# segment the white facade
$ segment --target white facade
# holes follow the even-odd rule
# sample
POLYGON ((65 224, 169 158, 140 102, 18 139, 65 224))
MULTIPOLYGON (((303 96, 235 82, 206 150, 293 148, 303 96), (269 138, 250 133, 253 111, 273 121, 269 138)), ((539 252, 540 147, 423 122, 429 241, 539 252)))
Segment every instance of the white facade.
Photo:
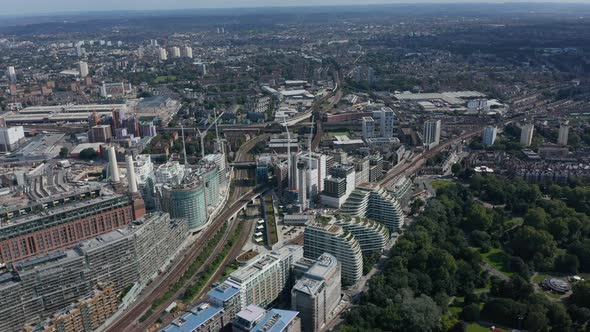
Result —
POLYGON ((19 143, 24 137, 24 130, 22 126, 15 127, 0 127, 0 151, 7 152, 12 151, 17 148, 19 143))
POLYGON ((558 136, 558 144, 563 145, 565 145, 564 146, 568 144, 569 128, 569 124, 566 122, 565 122, 560 125, 558 136))
POLYGON ((13 66, 9 66, 7 69, 7 75, 11 83, 15 83, 17 79, 15 68, 13 66))
POLYGON ((484 146, 492 146, 494 143, 496 139, 497 133, 497 128, 493 126, 488 126, 484 128, 483 135, 483 142, 482 142, 484 146))
POLYGON ((363 139, 367 140, 371 138, 374 138, 375 134, 375 122, 373 118, 371 117, 363 117, 362 120, 362 135, 363 139))
POLYGON ((534 133, 534 125, 532 124, 527 124, 522 126, 521 131, 520 144, 524 145, 525 146, 529 146, 531 145, 534 133))
POLYGON ((180 48, 178 47, 173 47, 172 50, 173 57, 178 58, 181 56, 180 48))
POLYGON ((430 147, 434 147, 440 143, 441 125, 441 120, 429 120, 424 123, 423 134, 423 145, 430 147))
POLYGON ((166 61, 168 58, 167 50, 164 48, 160 48, 159 51, 159 59, 162 61, 166 61))
POLYGON ((88 65, 86 62, 82 61, 79 62, 79 67, 80 77, 84 78, 84 77, 88 76, 89 72, 88 65))
POLYGON ((188 46, 186 46, 185 49, 185 53, 186 57, 191 58, 193 58, 193 51, 192 47, 188 46))
POLYGON ((381 137, 385 138, 389 138, 393 137, 394 130, 395 124, 395 115, 394 111, 390 108, 388 107, 383 107, 381 110, 381 116, 380 120, 381 124, 380 133, 381 131, 381 137))

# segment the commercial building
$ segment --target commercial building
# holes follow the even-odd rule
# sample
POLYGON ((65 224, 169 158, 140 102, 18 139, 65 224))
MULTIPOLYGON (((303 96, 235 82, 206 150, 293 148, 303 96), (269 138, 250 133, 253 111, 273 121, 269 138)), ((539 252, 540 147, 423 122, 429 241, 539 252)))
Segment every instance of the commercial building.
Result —
POLYGON ((557 143, 560 145, 564 145, 564 146, 568 145, 569 127, 569 122, 566 120, 560 124, 560 126, 558 134, 558 139, 557 143))
POLYGON ((394 232, 399 232, 404 223, 404 217, 402 209, 399 202, 395 196, 376 184, 362 184, 354 190, 339 211, 343 214, 355 217, 362 217, 378 221, 384 224, 392 234, 394 232))
POLYGON ((485 146, 492 146, 494 143, 496 139, 497 133, 497 128, 494 126, 488 126, 484 128, 483 135, 482 144, 485 146))
POLYGON ((310 224, 305 228, 304 237, 304 254, 306 258, 317 259, 324 253, 328 253, 334 256, 341 263, 342 275, 342 282, 346 285, 353 285, 361 278, 363 269, 363 262, 362 251, 359 243, 354 237, 352 233, 346 231, 340 226, 329 223, 314 222, 310 224))
MULTIPOLYGON (((99 119, 106 116, 111 116, 113 110, 121 109, 126 111, 127 107, 126 104, 89 104, 85 105, 68 105, 46 106, 34 106, 28 107, 17 112, 6 113, 4 117, 8 125, 24 125, 42 123, 88 123, 88 119, 99 119)), ((100 123, 93 123, 94 126, 100 123)))
POLYGON ((320 196, 322 204, 335 208, 339 208, 348 198, 356 186, 356 179, 355 166, 353 165, 336 164, 331 167, 329 171, 330 175, 324 179, 324 190, 320 196))
POLYGON ((92 128, 90 135, 91 133, 91 141, 95 143, 102 143, 109 142, 112 138, 113 137, 110 125, 98 125, 93 127, 92 128))
POLYGON ((310 332, 320 331, 333 318, 334 312, 340 301, 341 283, 341 268, 340 264, 334 256, 325 252, 305 271, 303 276, 296 283, 291 292, 292 300, 292 309, 299 312, 299 315, 302 322, 301 331, 310 332))
POLYGON ((90 294, 64 309, 45 321, 24 328, 25 330, 39 332, 68 331, 80 331, 91 332, 97 329, 118 310, 119 298, 118 294, 114 290, 112 284, 109 283, 105 284, 99 283, 96 288, 90 294))
POLYGON ((0 152, 9 152, 13 151, 18 148, 23 141, 25 136, 24 134, 24 130, 22 126, 18 126, 16 127, 0 127, 0 152))
POLYGON ((375 137, 375 122, 373 118, 371 117, 363 117, 362 120, 362 136, 364 140, 367 140, 375 137))
POLYGON ((142 198, 131 198, 125 195, 103 193, 98 189, 91 189, 85 192, 79 193, 69 193, 50 197, 37 201, 26 207, 19 207, 5 210, 0 213, 0 261, 4 263, 15 261, 61 248, 75 245, 82 240, 94 237, 124 226, 136 219, 140 218, 146 213, 142 198), (59 202, 64 200, 68 203, 54 206, 55 202, 59 202))
POLYGON ((357 159, 353 159, 353 164, 355 168, 355 187, 362 183, 366 183, 369 182, 370 174, 370 163, 369 159, 365 159, 355 158, 357 159))
POLYGON ((292 264, 303 257, 303 247, 293 245, 289 245, 278 249, 268 254, 261 255, 247 265, 232 273, 226 281, 228 284, 240 290, 240 294, 241 308, 246 308, 247 305, 252 304, 265 307, 279 298, 285 291, 290 289, 292 264))
POLYGON ((520 144, 521 144, 527 147, 531 145, 534 133, 534 124, 526 124, 521 127, 521 131, 520 144))
POLYGON ((0 321, 0 330, 15 330, 28 321, 39 321, 66 307, 80 298, 88 295, 98 283, 112 282, 114 291, 118 292, 134 284, 138 284, 140 288, 167 266, 171 260, 179 251, 188 235, 188 225, 185 219, 170 220, 168 213, 149 214, 125 227, 82 242, 72 249, 13 263, 13 270, 0 274, 0 317, 7 318, 0 321))
POLYGON ((423 134, 423 142, 424 146, 426 146, 430 148, 436 146, 440 143, 441 127, 441 120, 428 120, 424 123, 423 134))

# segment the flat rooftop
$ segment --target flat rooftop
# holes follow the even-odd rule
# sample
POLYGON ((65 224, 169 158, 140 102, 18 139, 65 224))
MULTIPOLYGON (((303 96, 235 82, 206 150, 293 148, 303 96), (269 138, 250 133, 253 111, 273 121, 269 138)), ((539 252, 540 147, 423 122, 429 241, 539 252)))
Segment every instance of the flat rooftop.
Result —
POLYGON ((252 329, 251 332, 278 332, 285 331, 290 324, 297 318, 299 312, 295 311, 275 309, 272 309, 263 319, 263 320, 252 329))
POLYGON ((160 330, 160 332, 191 332, 199 330, 200 327, 215 317, 223 311, 223 308, 209 303, 202 303, 172 322, 171 324, 160 330))

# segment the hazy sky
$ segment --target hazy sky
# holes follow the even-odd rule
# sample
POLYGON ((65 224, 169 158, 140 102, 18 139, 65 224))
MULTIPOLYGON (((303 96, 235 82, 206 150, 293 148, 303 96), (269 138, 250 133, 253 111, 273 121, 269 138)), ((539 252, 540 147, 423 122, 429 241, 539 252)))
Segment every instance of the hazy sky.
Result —
MULTIPOLYGON (((368 3, 377 4, 427 2, 431 3, 450 2, 523 2, 523 0, 516 1, 506 0, 403 0, 370 0, 366 1, 360 0, 353 1, 348 0, 233 0, 0 0, 0 15, 13 15, 66 12, 71 11, 98 11, 121 10, 146 10, 169 9, 208 8, 247 7, 274 6, 297 6, 320 5, 356 5, 368 3)), ((577 2, 590 3, 590 0, 528 0, 536 2, 577 2)))

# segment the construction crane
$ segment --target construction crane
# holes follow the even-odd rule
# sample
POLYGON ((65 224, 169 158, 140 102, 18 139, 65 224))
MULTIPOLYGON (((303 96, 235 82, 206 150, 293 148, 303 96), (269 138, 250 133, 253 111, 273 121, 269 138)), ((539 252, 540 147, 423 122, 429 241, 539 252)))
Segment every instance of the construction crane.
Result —
POLYGON ((200 131, 197 127, 196 129, 200 138, 201 148, 201 153, 203 159, 205 157, 204 138, 207 134, 209 129, 215 125, 216 129, 217 140, 219 143, 219 132, 217 128, 217 123, 219 119, 226 112, 222 112, 218 117, 215 112, 215 119, 204 131, 200 131))

